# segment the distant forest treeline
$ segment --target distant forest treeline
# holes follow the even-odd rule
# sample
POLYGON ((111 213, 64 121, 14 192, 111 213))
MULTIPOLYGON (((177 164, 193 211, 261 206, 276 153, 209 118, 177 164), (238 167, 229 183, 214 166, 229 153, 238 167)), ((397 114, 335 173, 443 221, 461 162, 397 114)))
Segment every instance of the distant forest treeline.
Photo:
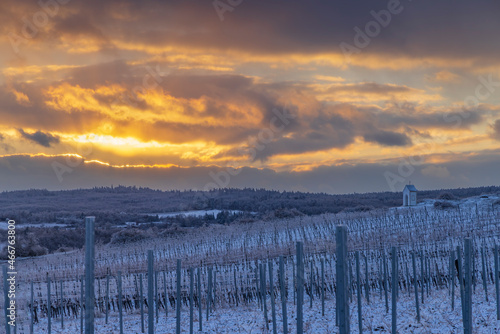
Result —
MULTIPOLYGON (((37 190, 12 191, 0 193, 0 219, 12 218, 21 223, 63 223, 68 224, 82 222, 85 216, 93 215, 100 224, 120 224, 128 221, 145 222, 157 221, 157 217, 147 217, 145 213, 162 213, 193 210, 206 210, 211 209, 244 211, 257 213, 258 217, 275 217, 300 214, 313 215, 324 213, 337 213, 343 211, 365 211, 375 208, 384 208, 402 205, 402 192, 386 192, 338 195, 321 193, 284 192, 262 189, 247 188, 243 189, 218 189, 207 192, 195 191, 161 191, 148 188, 117 186, 59 191, 37 190)), ((459 199, 483 194, 500 193, 500 187, 496 186, 484 187, 418 191, 418 200, 439 198, 444 194, 459 199)), ((228 217, 221 215, 226 221, 228 217)))
MULTIPOLYGON (((95 236, 97 244, 123 244, 149 238, 160 237, 180 233, 188 233, 189 229, 209 224, 250 223, 258 219, 264 220, 325 213, 365 211, 377 208, 400 206, 402 201, 402 194, 398 192, 390 192, 338 195, 272 191, 263 189, 219 189, 208 192, 186 191, 160 191, 147 188, 126 187, 121 186, 63 191, 32 190, 20 191, 0 192, 0 220, 13 219, 19 224, 58 223, 67 225, 71 228, 33 226, 22 228, 18 224, 16 253, 19 257, 36 256, 82 248, 84 244, 84 217, 89 216, 96 216, 96 227, 95 236), (161 219, 153 213, 161 213, 210 209, 223 210, 216 215, 208 214, 201 216, 187 216, 179 215, 161 219), (137 226, 118 227, 126 222, 138 222, 137 226), (242 212, 230 213, 234 210, 242 212)), ((486 194, 500 194, 500 187, 487 187, 425 191, 419 191, 418 199, 438 199, 438 208, 454 207, 447 201, 486 194)), ((7 259, 6 247, 0 250, 0 259, 7 259)))

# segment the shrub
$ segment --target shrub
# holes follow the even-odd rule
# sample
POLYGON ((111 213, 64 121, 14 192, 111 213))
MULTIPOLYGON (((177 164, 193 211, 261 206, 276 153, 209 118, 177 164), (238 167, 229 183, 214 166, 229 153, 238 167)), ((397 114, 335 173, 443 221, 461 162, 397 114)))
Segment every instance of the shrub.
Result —
MULTIPOLYGON (((16 244, 16 257, 31 257, 45 255, 48 253, 48 249, 40 245, 40 241, 35 235, 34 233, 28 233, 21 238, 18 238, 16 244)), ((7 245, 0 253, 0 259, 7 259, 7 245)))
POLYGON ((372 206, 364 205, 358 205, 354 207, 345 208, 342 212, 347 212, 345 213, 354 212, 365 212, 370 211, 376 209, 372 206))
POLYGON ((438 199, 445 200, 453 200, 457 198, 452 194, 448 192, 443 192, 445 193, 441 193, 438 197, 438 199))
POLYGON ((436 201, 434 204, 434 208, 444 210, 442 209, 446 209, 455 208, 456 206, 451 203, 447 201, 436 201))
POLYGON ((136 228, 126 228, 122 230, 113 234, 111 238, 111 244, 122 244, 126 243, 135 242, 149 238, 151 235, 150 230, 148 230, 144 231, 136 228))

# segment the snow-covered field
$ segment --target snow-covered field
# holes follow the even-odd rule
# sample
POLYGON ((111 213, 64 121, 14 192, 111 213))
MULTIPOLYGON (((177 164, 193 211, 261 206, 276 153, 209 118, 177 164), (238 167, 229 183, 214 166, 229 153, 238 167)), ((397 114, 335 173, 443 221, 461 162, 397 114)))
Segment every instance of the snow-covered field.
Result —
MULTIPOLYGON (((421 323, 416 320, 415 302, 413 294, 401 293, 398 303, 398 333, 419 333, 454 334, 463 332, 459 293, 456 294, 455 310, 451 312, 451 301, 449 290, 431 291, 431 296, 425 298, 425 302, 421 307, 421 323)), ((202 322, 203 329, 202 333, 225 334, 238 333, 272 333, 272 326, 270 306, 270 299, 268 299, 269 332, 265 327, 263 314, 257 305, 217 309, 206 322, 204 311, 202 322)), ((309 302, 307 297, 304 304, 304 333, 320 334, 338 333, 338 329, 335 325, 335 300, 329 297, 325 302, 325 316, 321 316, 321 305, 319 300, 313 301, 313 309, 309 308, 309 302)), ((383 298, 376 292, 372 294, 370 305, 363 297, 363 333, 391 333, 391 310, 386 314, 383 298)), ((478 289, 473 307, 474 333, 483 334, 495 334, 500 333, 500 321, 496 320, 496 306, 494 298, 490 298, 488 303, 484 301, 483 289, 478 289)), ((164 314, 160 313, 160 318, 155 327, 155 334, 175 333, 176 323, 175 312, 170 312, 167 321, 164 314)), ((117 317, 110 317, 107 326, 102 316, 96 319, 96 333, 111 334, 119 333, 119 323, 117 317)), ((127 314, 124 318, 124 333, 141 333, 140 314, 127 314)), ((77 333, 80 329, 80 319, 69 322, 66 319, 65 328, 61 329, 60 323, 53 319, 52 333, 77 333)), ((351 318, 351 333, 359 333, 357 303, 354 297, 350 310, 351 318)), ((288 325, 289 333, 296 332, 295 306, 288 302, 288 325)), ((183 308, 181 318, 181 333, 189 333, 189 310, 183 308)), ((281 303, 277 301, 276 305, 278 333, 283 333, 281 310, 281 303)), ((36 333, 47 333, 47 323, 45 318, 41 323, 36 326, 36 333)), ((198 333, 199 326, 197 309, 194 313, 194 330, 198 333)), ((145 314, 145 326, 147 334, 147 314, 145 314)), ((494 291, 491 285, 489 291, 494 291)))
MULTIPOLYGON (((266 333, 263 316, 254 295, 245 306, 236 307, 229 295, 235 291, 233 272, 237 273, 238 291, 255 288, 258 263, 274 262, 274 282, 277 287, 277 256, 284 256, 286 287, 288 292, 289 332, 295 332, 295 309, 292 298, 296 241, 304 242, 306 284, 309 284, 310 264, 314 267, 315 287, 318 283, 318 271, 321 260, 325 260, 326 294, 326 313, 323 318, 317 294, 310 310, 308 295, 304 298, 304 328, 306 333, 337 333, 334 316, 335 226, 339 224, 347 225, 349 233, 349 251, 359 250, 367 261, 367 277, 363 259, 361 263, 361 280, 372 285, 371 304, 363 300, 363 328, 366 333, 391 332, 391 314, 385 312, 385 301, 379 294, 382 271, 382 256, 390 257, 387 251, 393 246, 399 246, 400 284, 405 287, 412 279, 410 253, 417 250, 417 279, 421 285, 421 254, 425 256, 425 277, 430 283, 431 293, 421 305, 421 323, 415 320, 415 303, 411 287, 400 291, 398 303, 398 327, 400 333, 463 333, 459 288, 455 289, 455 310, 451 312, 451 300, 448 289, 451 250, 463 245, 464 237, 472 237, 475 247, 474 259, 475 263, 476 291, 473 296, 474 333, 500 333, 500 322, 496 320, 496 308, 493 261, 493 245, 500 242, 500 206, 493 203, 500 197, 496 196, 478 197, 452 202, 457 208, 439 210, 434 208, 434 201, 425 201, 412 208, 396 208, 384 211, 317 216, 225 226, 209 226, 178 234, 166 239, 151 240, 125 247, 98 246, 96 250, 96 274, 102 278, 96 281, 101 297, 105 274, 111 277, 111 297, 116 299, 117 289, 115 277, 118 270, 123 273, 123 293, 130 296, 137 292, 137 273, 146 273, 146 254, 148 249, 154 249, 156 271, 165 272, 165 280, 159 275, 159 293, 163 292, 163 284, 167 285, 166 293, 171 297, 175 295, 175 260, 182 259, 182 292, 188 292, 188 267, 201 268, 202 294, 206 297, 208 268, 213 267, 217 273, 217 308, 208 321, 203 319, 203 333, 266 333), (485 251, 486 274, 490 300, 486 304, 482 287, 481 248, 485 251)), ((54 282, 64 281, 65 298, 79 301, 80 287, 74 278, 83 275, 83 252, 72 252, 19 261, 19 304, 26 305, 29 298, 29 281, 35 281, 35 298, 42 302, 47 299, 46 278, 47 272, 54 282)), ((109 324, 105 326, 103 316, 98 311, 96 322, 96 333, 119 333, 117 312, 112 312, 109 324)), ((140 317, 138 311, 134 310, 124 314, 124 333, 140 333, 140 317)), ((156 333, 175 333, 175 310, 170 308, 168 321, 161 310, 156 333)), ((61 331, 58 319, 52 320, 52 333, 68 333, 79 332, 80 321, 65 318, 65 328, 61 331)), ((351 301, 351 332, 358 332, 356 293, 351 301)), ((20 307, 20 333, 27 333, 28 316, 25 307, 20 307)), ((183 305, 182 332, 189 332, 188 309, 183 305)), ((35 325, 35 333, 46 333, 47 317, 41 317, 40 323, 35 325)), ((278 325, 278 332, 282 332, 279 292, 276 302, 278 325)), ((271 320, 270 296, 268 291, 268 313, 271 320)), ((54 302, 57 293, 53 287, 51 296, 54 302)), ((195 331, 198 327, 197 314, 195 310, 195 331)), ((351 284, 356 281, 350 273, 351 284)), ((203 308, 207 304, 203 296, 203 308)))

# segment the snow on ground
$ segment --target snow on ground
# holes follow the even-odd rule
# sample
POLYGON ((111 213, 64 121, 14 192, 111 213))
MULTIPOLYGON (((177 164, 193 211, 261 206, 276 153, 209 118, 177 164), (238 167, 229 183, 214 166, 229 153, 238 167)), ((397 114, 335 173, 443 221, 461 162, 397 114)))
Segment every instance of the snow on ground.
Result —
MULTIPOLYGON (((36 227, 50 228, 57 227, 67 227, 67 225, 66 224, 50 223, 43 223, 41 224, 17 224, 16 226, 17 228, 36 227)), ((2 221, 4 222, 0 222, 0 230, 7 230, 8 228, 8 222, 6 221, 2 221)))
MULTIPOLYGON (((416 316, 414 295, 401 291, 397 307, 399 333, 446 334, 463 333, 460 298, 456 288, 455 309, 451 312, 451 297, 448 290, 431 290, 430 296, 425 295, 425 301, 421 308, 421 322, 417 323, 416 316)), ((225 334, 236 333, 272 333, 271 311, 270 301, 268 298, 268 312, 270 332, 264 328, 264 317, 257 304, 226 309, 217 309, 206 322, 206 309, 203 313, 203 333, 225 334)), ((321 304, 319 300, 313 300, 313 309, 309 308, 309 299, 305 295, 304 306, 304 333, 321 334, 338 333, 338 329, 335 325, 335 300, 330 298, 325 303, 325 317, 321 316, 321 304)), ((500 321, 496 320, 496 302, 492 293, 494 286, 489 286, 490 296, 489 302, 484 302, 484 293, 479 287, 473 297, 474 301, 473 310, 473 333, 482 334, 495 334, 500 333, 500 321)), ((369 305, 363 298, 363 333, 391 333, 391 303, 389 295, 389 313, 385 313, 385 303, 378 291, 371 294, 371 301, 369 305)), ((103 315, 96 318, 95 333, 104 334, 114 334, 119 333, 119 322, 117 316, 114 312, 106 326, 103 315)), ((164 313, 160 312, 160 320, 155 326, 155 333, 159 334, 174 333, 176 324, 175 310, 169 310, 169 316, 166 322, 164 313)), ((124 315, 124 334, 141 333, 140 316, 138 312, 124 315)), ((80 320, 65 321, 65 327, 62 331, 58 319, 52 319, 52 333, 56 334, 80 332, 80 320)), ((351 333, 358 333, 357 302, 355 296, 350 304, 351 324, 351 333)), ((288 303, 289 333, 296 333, 295 307, 292 303, 288 303)), ((181 319, 181 333, 189 333, 189 312, 188 308, 183 308, 181 319)), ((277 299, 276 308, 278 333, 283 333, 280 303, 277 299)), ((45 317, 40 323, 35 326, 35 333, 47 333, 47 321, 45 317)), ((198 333, 198 310, 194 311, 194 330, 198 333)), ((145 328, 147 334, 147 313, 145 319, 145 328)))
POLYGON ((448 202, 453 205, 457 207, 464 208, 469 208, 477 205, 479 208, 491 207, 494 203, 500 199, 500 197, 496 195, 489 194, 487 195, 475 196, 462 199, 448 200, 432 199, 428 199, 418 200, 417 205, 409 207, 400 206, 391 208, 394 211, 407 210, 430 209, 434 209, 434 203, 437 201, 441 201, 448 202))

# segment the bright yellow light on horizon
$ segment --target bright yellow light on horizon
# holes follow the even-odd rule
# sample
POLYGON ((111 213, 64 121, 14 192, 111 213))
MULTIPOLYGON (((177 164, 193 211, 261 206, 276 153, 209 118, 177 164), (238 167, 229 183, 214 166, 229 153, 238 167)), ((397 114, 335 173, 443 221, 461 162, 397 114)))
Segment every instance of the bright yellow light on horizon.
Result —
POLYGON ((161 144, 156 141, 143 142, 135 138, 131 137, 117 137, 109 135, 89 134, 73 136, 67 136, 72 140, 79 143, 89 143, 104 146, 124 147, 137 148, 157 148, 171 146, 168 144, 161 144))

